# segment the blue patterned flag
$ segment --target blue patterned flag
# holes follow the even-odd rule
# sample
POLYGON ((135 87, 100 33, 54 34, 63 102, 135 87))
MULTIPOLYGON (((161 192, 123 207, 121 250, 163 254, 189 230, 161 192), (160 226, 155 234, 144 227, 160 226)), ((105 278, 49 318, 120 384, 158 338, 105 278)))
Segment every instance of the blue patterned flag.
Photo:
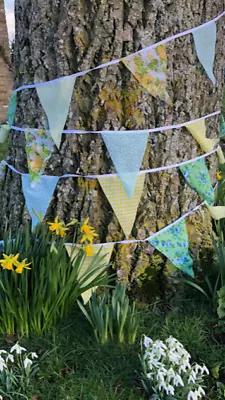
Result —
POLYGON ((66 121, 68 113, 72 95, 75 83, 75 77, 70 77, 64 80, 59 80, 53 81, 47 84, 41 85, 36 87, 37 92, 42 105, 44 109, 48 119, 50 132, 53 139, 57 147, 59 148, 61 143, 62 132, 64 128, 66 121))
POLYGON ((43 217, 45 215, 49 205, 59 178, 60 177, 50 176, 41 176, 38 181, 39 182, 32 183, 29 175, 22 175, 22 187, 24 196, 26 201, 26 205, 30 215, 32 219, 32 229, 40 222, 35 213, 39 216, 42 212, 43 217))
POLYGON ((125 131, 120 133, 116 132, 110 133, 101 133, 111 158, 113 162, 119 177, 127 194, 128 198, 132 198, 136 185, 137 175, 140 169, 146 148, 148 137, 148 133, 138 132, 132 132, 126 133, 125 131))
POLYGON ((190 186, 190 187, 200 194, 203 199, 211 206, 214 202, 214 191, 212 186, 210 177, 209 172, 204 159, 200 159, 196 161, 179 167, 183 175, 190 186))
POLYGON ((193 264, 192 258, 190 256, 188 250, 188 237, 186 227, 185 220, 181 220, 172 226, 164 229, 156 235, 151 239, 151 237, 148 238, 148 242, 155 248, 167 257, 174 265, 185 273, 193 277, 194 277, 194 273, 192 268, 193 264))

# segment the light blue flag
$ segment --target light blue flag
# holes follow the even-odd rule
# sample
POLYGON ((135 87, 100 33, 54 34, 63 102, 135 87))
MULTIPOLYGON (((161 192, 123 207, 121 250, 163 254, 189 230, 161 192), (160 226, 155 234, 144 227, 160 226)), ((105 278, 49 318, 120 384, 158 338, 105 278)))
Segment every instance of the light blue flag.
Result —
POLYGON ((38 86, 36 88, 40 101, 44 109, 48 119, 50 133, 57 147, 59 148, 61 143, 62 132, 64 128, 66 121, 70 104, 73 91, 75 83, 75 77, 70 77, 70 78, 63 80, 54 81, 44 85, 38 86))
POLYGON ((192 32, 193 34, 196 50, 199 59, 208 76, 215 86, 216 80, 213 70, 214 64, 215 55, 216 41, 217 27, 215 21, 205 26, 199 28, 192 32))
POLYGON ((188 237, 187 233, 185 220, 181 220, 176 223, 172 226, 164 229, 151 239, 151 237, 148 238, 148 242, 154 247, 167 257, 174 265, 185 273, 193 277, 194 277, 193 268, 192 270, 193 263, 192 259, 189 254, 188 249, 188 237))
POLYGON ((41 214, 45 215, 52 197, 59 178, 60 177, 54 176, 41 176, 39 182, 31 183, 29 175, 22 175, 22 187, 24 196, 26 201, 26 205, 30 215, 32 219, 32 230, 40 222, 33 210, 39 215, 41 214))
POLYGON ((121 133, 116 132, 110 133, 102 133, 102 136, 119 177, 129 198, 132 198, 135 188, 137 175, 140 169, 146 148, 148 137, 148 133, 138 132, 131 132, 122 131, 121 133))

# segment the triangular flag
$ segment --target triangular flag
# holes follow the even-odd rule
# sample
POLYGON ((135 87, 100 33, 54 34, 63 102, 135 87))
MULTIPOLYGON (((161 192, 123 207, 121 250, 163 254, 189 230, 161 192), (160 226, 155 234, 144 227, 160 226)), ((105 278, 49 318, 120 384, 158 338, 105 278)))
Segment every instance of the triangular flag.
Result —
POLYGON ((47 161, 51 156, 52 150, 54 143, 52 139, 49 131, 29 129, 26 129, 25 132, 26 142, 26 146, 25 148, 27 155, 28 166, 31 182, 38 181, 40 177, 44 174, 45 166, 46 168, 47 161))
POLYGON ((197 29, 192 32, 193 34, 197 55, 199 59, 209 78, 215 86, 216 80, 213 71, 215 55, 217 26, 215 22, 211 22, 213 23, 208 24, 197 29))
POLYGON ((181 220, 170 227, 164 229, 156 235, 151 239, 151 237, 148 238, 148 242, 154 247, 167 257, 174 265, 185 273, 193 277, 194 275, 192 267, 193 263, 188 251, 188 237, 186 227, 185 220, 181 220))
POLYGON ((195 139, 198 143, 203 151, 207 153, 212 151, 215 147, 216 145, 219 141, 219 139, 210 139, 206 138, 206 129, 205 120, 200 120, 186 125, 185 126, 195 139))
MULTIPOLYGON (((94 252, 93 256, 89 257, 85 257, 82 265, 78 275, 78 278, 82 278, 85 273, 87 273, 87 271, 91 272, 91 270, 90 266, 94 258, 97 254, 99 251, 99 258, 102 258, 104 255, 104 259, 100 263, 108 264, 110 260, 114 245, 112 242, 112 244, 108 244, 101 247, 99 246, 93 246, 93 252, 94 252)), ((82 296, 84 304, 88 302, 91 297, 92 293, 98 288, 96 287, 92 287, 94 288, 88 290, 82 294, 82 296)), ((99 271, 94 274, 92 278, 90 278, 86 281, 85 285, 89 283, 95 278, 98 276, 99 271)), ((69 256, 71 256, 72 250, 72 246, 66 245, 66 249, 68 253, 69 256)), ((77 246, 73 252, 73 258, 77 255, 80 250, 77 246)), ((96 264, 95 267, 93 268, 96 268, 96 264)))
POLYGON ((38 182, 32 184, 30 180, 30 175, 22 175, 22 187, 24 196, 26 201, 26 205, 30 215, 32 219, 32 229, 40 222, 33 210, 39 215, 42 213, 43 217, 45 215, 52 197, 59 178, 60 177, 54 176, 41 176, 38 182))
POLYGON ((138 132, 132 132, 126 133, 125 131, 120 133, 101 133, 111 158, 113 162, 119 177, 121 180, 128 197, 131 198, 133 195, 136 182, 137 175, 140 169, 146 148, 148 137, 148 133, 138 132))
POLYGON ((179 167, 183 175, 192 189, 193 189, 197 192, 206 200, 209 205, 213 204, 214 200, 214 191, 212 186, 210 177, 209 172, 204 159, 200 159, 196 161, 179 167))
POLYGON ((221 220, 219 219, 225 218, 225 206, 216 206, 214 207, 210 206, 208 207, 211 217, 216 220, 221 220))
POLYGON ((129 236, 133 227, 134 222, 136 218, 136 214, 143 190, 143 187, 146 175, 142 174, 138 175, 136 185, 134 191, 133 197, 129 199, 120 180, 118 177, 102 177, 98 178, 100 184, 110 204, 113 209, 116 216, 126 236, 129 236))
POLYGON ((16 110, 17 104, 17 94, 18 93, 14 92, 11 97, 10 102, 8 107, 6 119, 11 128, 12 124, 13 125, 15 117, 16 110))
POLYGON ((160 45, 155 48, 146 49, 135 54, 127 57, 120 59, 133 74, 138 81, 145 87, 152 96, 159 98, 167 103, 171 104, 171 100, 167 92, 166 76, 167 70, 167 59, 166 48, 165 44, 160 45))
POLYGON ((57 147, 59 148, 61 143, 62 132, 64 128, 66 121, 73 91, 76 77, 71 77, 63 80, 58 80, 50 82, 50 83, 38 86, 36 88, 39 98, 47 116, 49 124, 49 128, 52 137, 57 147))
POLYGON ((225 135, 225 123, 223 115, 221 113, 220 118, 220 137, 224 137, 225 135))

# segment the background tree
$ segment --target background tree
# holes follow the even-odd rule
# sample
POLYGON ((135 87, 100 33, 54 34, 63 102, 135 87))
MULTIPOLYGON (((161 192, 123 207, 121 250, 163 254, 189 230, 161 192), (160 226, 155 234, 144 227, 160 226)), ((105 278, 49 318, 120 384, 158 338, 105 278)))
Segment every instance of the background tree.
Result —
MULTIPOLYGON (((16 34, 14 60, 15 87, 25 84, 49 80, 93 67, 110 60, 122 57, 174 34, 199 25, 215 17, 224 10, 224 0, 159 0, 26 0, 15 0, 16 20, 16 34)), ((220 109, 223 89, 224 53, 223 18, 217 24, 217 41, 215 65, 217 84, 213 87, 203 70, 196 56, 192 34, 167 43, 168 65, 168 91, 173 100, 173 108, 154 98, 139 84, 122 63, 95 71, 77 79, 66 129, 141 129, 181 123, 202 116, 220 109)), ((136 222, 132 234, 134 238, 144 238, 152 231, 156 231, 174 221, 201 201, 196 194, 189 188, 177 169, 146 175, 144 190, 138 210, 136 222)), ((56 215, 67 221, 73 214, 80 220, 90 215, 91 224, 95 226, 101 242, 120 240, 124 238, 120 225, 97 181, 78 179, 61 179, 58 184, 54 198, 48 211, 48 217, 56 215)), ((55 148, 45 174, 60 175, 65 173, 98 174, 115 172, 100 135, 96 134, 82 135, 63 135, 60 151, 55 148)), ((186 129, 182 129, 149 135, 148 147, 143 162, 143 168, 150 168, 186 160, 201 154, 201 150, 186 129)), ((147 244, 139 245, 116 245, 113 257, 117 267, 118 276, 126 280, 135 280, 148 266, 162 265, 165 259, 161 257, 150 257, 151 249, 147 244)), ((4 197, 2 208, 3 227, 7 220, 14 228, 23 223, 28 217, 21 188, 21 177, 7 170, 3 187, 4 197)), ((18 94, 17 125, 37 127, 44 126, 45 118, 35 90, 24 90, 18 94)), ((188 226, 192 252, 198 257, 199 249, 210 247, 209 235, 211 224, 209 216, 202 211, 189 217, 188 226)), ((24 134, 14 132, 11 136, 8 160, 20 171, 27 172, 24 134)), ((219 137, 219 116, 206 120, 209 137, 219 137)), ((215 181, 216 157, 212 155, 208 160, 213 181, 215 181)))

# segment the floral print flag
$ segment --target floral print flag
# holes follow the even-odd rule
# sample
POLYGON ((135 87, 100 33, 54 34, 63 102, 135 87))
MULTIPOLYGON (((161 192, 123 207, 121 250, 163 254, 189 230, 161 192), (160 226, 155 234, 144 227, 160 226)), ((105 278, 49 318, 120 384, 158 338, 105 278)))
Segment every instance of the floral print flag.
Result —
POLYGON ((193 277, 194 275, 192 267, 193 263, 192 259, 189 254, 188 249, 188 237, 186 227, 185 220, 181 220, 175 224, 170 227, 164 229, 156 235, 151 239, 151 237, 148 238, 148 242, 155 248, 167 257, 174 265, 185 273, 193 277))
POLYGON ((166 85, 167 61, 166 47, 164 43, 161 45, 154 48, 146 49, 140 52, 121 59, 121 60, 126 66, 134 75, 137 80, 145 87, 152 96, 159 98, 167 103, 171 104, 171 100, 167 92, 166 85))
POLYGON ((196 161, 182 166, 181 165, 180 169, 183 175, 192 189, 199 193, 208 204, 211 205, 214 203, 214 191, 212 186, 210 177, 209 172, 204 159, 200 159, 196 161))
POLYGON ((16 92, 12 94, 8 108, 7 113, 6 119, 11 128, 12 124, 13 125, 15 117, 17 102, 17 94, 16 92))
POLYGON ((43 174, 46 166, 47 161, 51 156, 52 150, 54 143, 49 132, 42 130, 32 130, 26 129, 25 133, 26 139, 26 145, 25 149, 27 154, 28 167, 30 175, 31 182, 38 181, 43 174))

